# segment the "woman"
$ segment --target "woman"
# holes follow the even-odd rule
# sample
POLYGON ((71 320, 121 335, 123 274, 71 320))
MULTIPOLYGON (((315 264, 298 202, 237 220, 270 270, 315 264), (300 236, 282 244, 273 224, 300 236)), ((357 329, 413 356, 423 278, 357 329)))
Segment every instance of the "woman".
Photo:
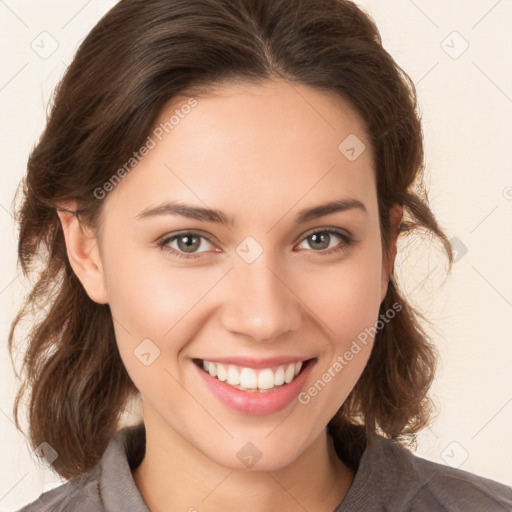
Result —
POLYGON ((25 358, 26 379, 17 399, 29 390, 30 441, 68 483, 47 493, 22 510, 152 510, 308 510, 312 511, 401 510, 510 510, 512 490, 493 481, 416 457, 404 447, 430 421, 428 390, 434 376, 435 350, 394 281, 393 267, 400 233, 425 228, 438 238, 452 262, 451 246, 421 193, 422 137, 413 84, 384 50, 375 24, 349 0, 276 0, 121 0, 94 28, 80 48, 59 87, 44 135, 30 156, 20 217, 19 259, 28 274, 41 246, 49 253, 37 283, 11 328, 10 349, 17 325, 34 306, 42 305, 42 317, 32 330, 25 358), (144 422, 119 430, 120 418, 131 399, 141 396, 144 422))

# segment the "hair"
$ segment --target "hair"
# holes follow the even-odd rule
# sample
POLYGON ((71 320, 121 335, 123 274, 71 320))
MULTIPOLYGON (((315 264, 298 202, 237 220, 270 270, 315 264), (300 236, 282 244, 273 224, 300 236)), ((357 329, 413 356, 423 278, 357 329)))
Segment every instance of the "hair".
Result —
MULTIPOLYGON (((378 28, 367 14, 349 0, 122 0, 101 19, 84 40, 57 88, 43 133, 29 156, 20 204, 14 208, 19 229, 18 261, 26 277, 36 276, 22 306, 12 323, 7 344, 13 362, 15 333, 29 313, 35 318, 24 338, 22 368, 24 375, 12 409, 19 430, 19 405, 27 393, 28 438, 33 448, 47 441, 59 454, 52 467, 61 477, 69 479, 95 466, 118 428, 126 403, 138 393, 119 356, 109 305, 92 302, 70 266, 57 209, 65 201, 76 201, 80 223, 97 231, 103 204, 94 194, 142 146, 166 104, 178 96, 207 91, 233 81, 253 83, 281 79, 309 86, 349 102, 363 121, 373 150, 382 245, 385 255, 394 237, 390 224, 390 208, 397 203, 405 209, 398 240, 417 232, 428 232, 440 241, 452 266, 451 245, 431 212, 423 182, 423 139, 414 83, 383 48, 378 28)), ((360 439, 369 442, 376 433, 405 444, 430 422, 433 409, 428 391, 434 377, 437 351, 420 323, 422 315, 400 294, 394 269, 379 314, 401 304, 401 311, 376 334, 371 356, 358 382, 328 426, 338 448, 350 461, 352 440, 360 439)))

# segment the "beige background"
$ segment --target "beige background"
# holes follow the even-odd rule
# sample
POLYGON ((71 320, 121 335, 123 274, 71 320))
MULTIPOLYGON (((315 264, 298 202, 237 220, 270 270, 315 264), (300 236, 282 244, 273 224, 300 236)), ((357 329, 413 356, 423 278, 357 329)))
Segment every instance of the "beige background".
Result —
MULTIPOLYGON (((433 336, 443 356, 433 391, 438 403, 439 415, 435 422, 419 436, 417 453, 429 459, 451 465, 512 485, 512 380, 510 368, 512 357, 512 165, 510 157, 512 126, 512 0, 362 0, 358 2, 376 19, 386 48, 417 84, 425 131, 427 174, 432 206, 441 225, 459 248, 452 275, 445 280, 444 260, 423 244, 411 243, 396 265, 410 300, 425 310, 437 328, 433 336)), ((25 439, 12 424, 12 403, 16 387, 6 346, 9 325, 27 288, 16 265, 16 230, 10 213, 14 191, 22 177, 28 153, 44 126, 45 113, 52 89, 70 61, 78 43, 114 2, 105 0, 55 1, 1 0, 0 5, 0 40, 2 63, 0 67, 1 153, 0 222, 3 243, 0 258, 0 309, 1 327, 0 360, 0 437, 2 460, 0 467, 0 511, 15 510, 58 482, 53 473, 33 463, 25 439)))

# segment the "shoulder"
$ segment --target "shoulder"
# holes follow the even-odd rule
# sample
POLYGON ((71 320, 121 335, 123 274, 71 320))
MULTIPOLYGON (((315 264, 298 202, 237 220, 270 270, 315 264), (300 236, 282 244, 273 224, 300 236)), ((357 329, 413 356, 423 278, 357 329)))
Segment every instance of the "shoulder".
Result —
POLYGON ((46 492, 40 495, 39 498, 22 508, 17 512, 66 512, 72 510, 75 512, 96 512, 104 510, 101 503, 99 486, 100 476, 100 467, 97 466, 90 471, 74 478, 65 483, 46 492))
POLYGON ((398 443, 380 437, 380 450, 389 456, 389 463, 394 465, 394 468, 388 466, 390 480, 389 491, 393 489, 404 510, 419 511, 419 510, 461 512, 480 511, 507 512, 512 511, 512 489, 502 484, 467 471, 430 461, 415 455, 398 443))
POLYGON ((376 435, 373 441, 364 451, 353 483, 340 510, 356 510, 363 505, 365 510, 392 510, 396 512, 418 512, 422 511, 437 512, 512 512, 512 488, 502 484, 467 471, 430 461, 415 455, 403 446, 398 443, 376 435))
POLYGON ((145 434, 144 423, 138 425, 126 427, 120 430, 112 437, 100 462, 89 471, 80 475, 53 489, 40 495, 38 499, 22 508, 17 512, 99 512, 107 510, 129 510, 135 512, 149 512, 135 484, 131 471, 141 462, 145 448, 145 434))
POLYGON ((487 478, 475 474, 471 472, 433 462, 406 452, 409 457, 420 485, 415 501, 423 506, 438 507, 431 510, 470 511, 499 511, 508 512, 512 511, 512 488, 487 478))

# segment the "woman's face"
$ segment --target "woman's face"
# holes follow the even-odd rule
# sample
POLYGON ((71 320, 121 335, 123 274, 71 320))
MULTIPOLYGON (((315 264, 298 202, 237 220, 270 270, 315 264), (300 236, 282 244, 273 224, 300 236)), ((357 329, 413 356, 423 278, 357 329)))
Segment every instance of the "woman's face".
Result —
POLYGON ((121 357, 132 379, 143 396, 145 412, 170 434, 218 463, 231 468, 249 468, 248 457, 259 458, 255 468, 270 470, 286 466, 318 438, 356 383, 368 359, 373 341, 371 335, 355 349, 353 342, 376 323, 389 278, 383 264, 374 173, 369 140, 352 107, 307 86, 272 81, 263 85, 232 85, 206 97, 178 99, 162 113, 139 164, 106 196, 100 234, 101 266, 121 357), (201 369, 202 361, 210 361, 209 370, 225 382, 201 369), (296 362, 303 362, 302 371, 294 378, 296 362))

